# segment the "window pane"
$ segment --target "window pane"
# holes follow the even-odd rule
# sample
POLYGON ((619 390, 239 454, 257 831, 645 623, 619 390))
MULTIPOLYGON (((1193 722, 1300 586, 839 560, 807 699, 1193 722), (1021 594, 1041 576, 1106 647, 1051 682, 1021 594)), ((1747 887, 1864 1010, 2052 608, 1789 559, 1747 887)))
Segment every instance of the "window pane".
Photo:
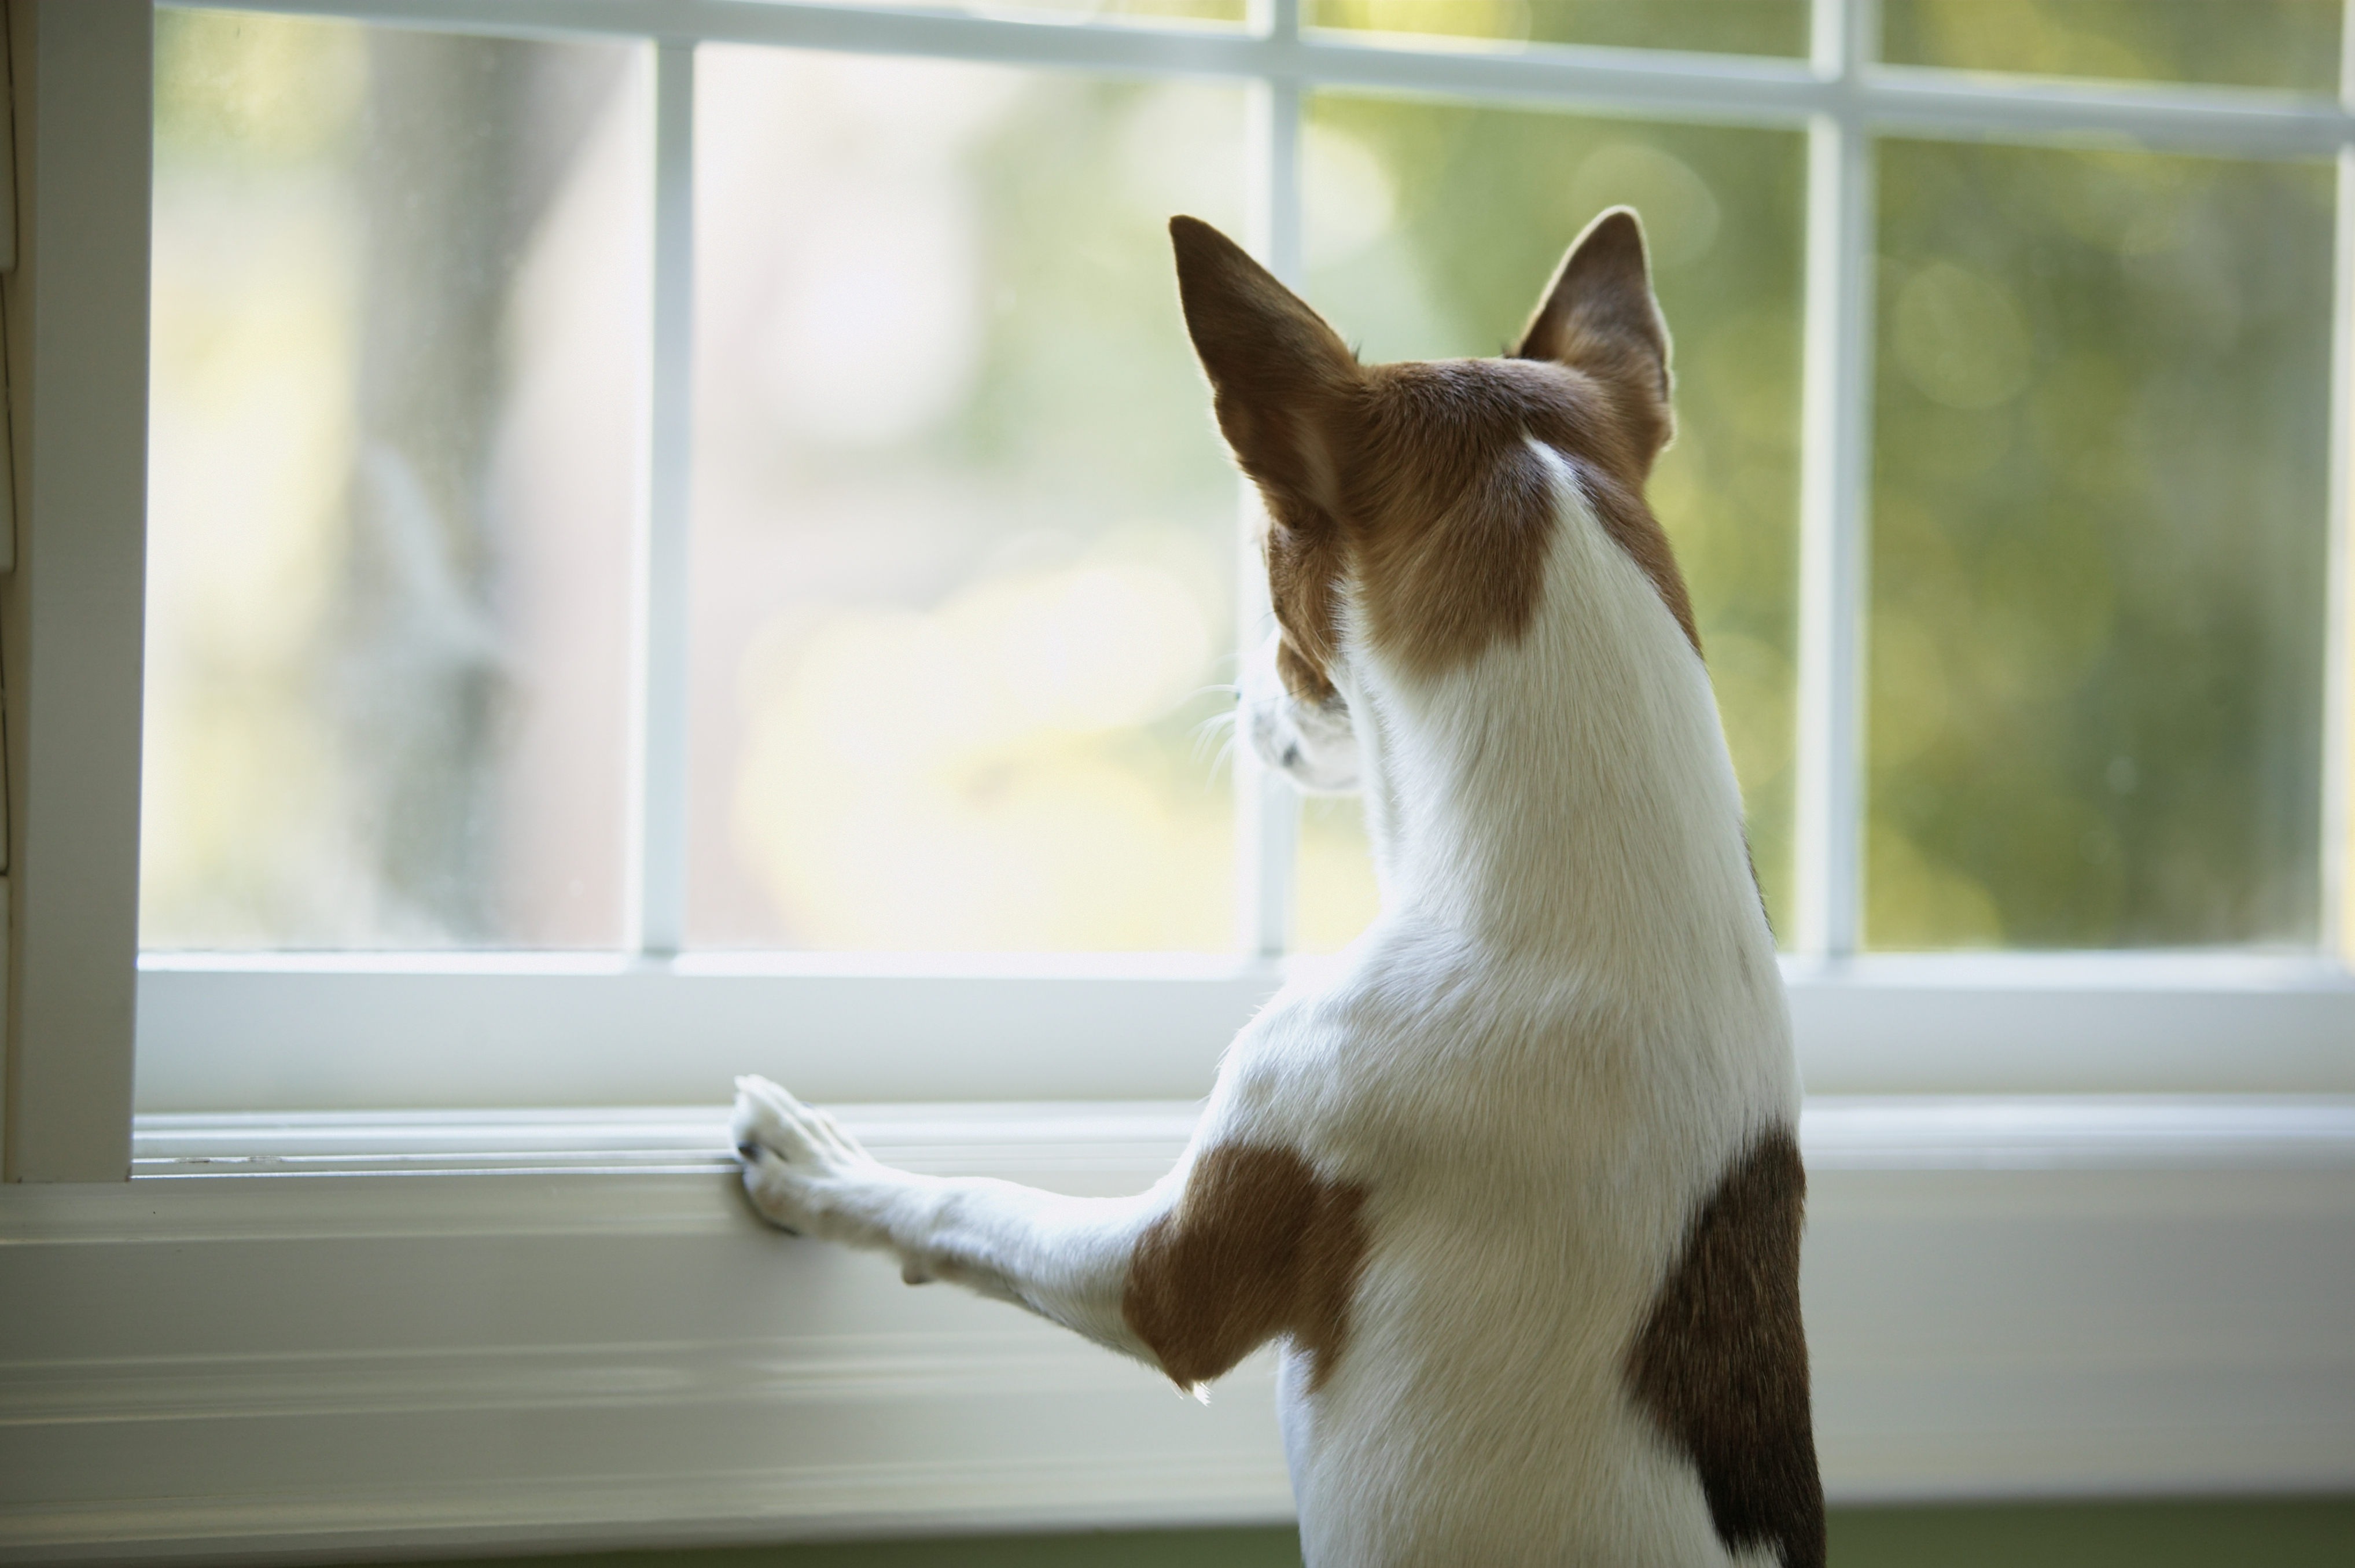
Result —
POLYGON ((1304 21, 1321 27, 1400 35, 1432 35, 1494 40, 1503 44, 1582 44, 1732 53, 1799 56, 1807 53, 1809 27, 1808 0, 1303 0, 1304 21))
MULTIPOLYGON (((1370 360, 1497 354, 1520 328, 1570 240, 1604 207, 1630 202, 1646 219, 1658 293, 1674 337, 1678 434, 1657 465, 1648 490, 1686 574, 1749 815, 1751 841, 1770 910, 1781 924, 1791 888, 1803 144, 1795 133, 1580 119, 1560 113, 1477 109, 1323 93, 1312 101, 1305 155, 1310 298, 1370 360)), ((1326 809, 1303 824, 1302 925, 1331 898, 1319 880, 1356 875, 1332 842, 1354 819, 1326 809)))
POLYGON ((1379 892, 1360 796, 1304 796, 1300 818, 1292 950, 1309 954, 1338 951, 1361 933, 1379 911, 1379 892))
POLYGON ((2061 946, 2309 942, 2316 934, 2332 182, 2328 166, 1893 142, 1883 145, 1870 653, 1868 940, 1881 947, 2061 946))
MULTIPOLYGON (((1249 0, 925 0, 922 9, 975 12, 991 17, 1037 22, 1104 22, 1155 26, 1188 22, 1222 23, 1240 27, 1245 20, 1249 0)), ((821 0, 827 4, 909 9, 910 0, 821 0)))
POLYGON ((1231 792, 1204 721, 1229 709, 1239 487, 1216 438, 1177 303, 1165 222, 1178 210, 1240 227, 1243 97, 1240 89, 713 47, 698 53, 698 379, 696 405, 691 940, 705 946, 966 950, 1225 950, 1232 933, 1231 792))
POLYGON ((150 947, 602 946, 620 941, 630 560, 643 401, 649 123, 643 48, 506 42, 323 22, 165 10, 158 13, 151 477, 142 939, 150 947))
POLYGON ((2207 82, 2337 93, 2342 0, 1882 0, 1882 58, 1891 62, 1982 70, 2142 80, 2207 82))

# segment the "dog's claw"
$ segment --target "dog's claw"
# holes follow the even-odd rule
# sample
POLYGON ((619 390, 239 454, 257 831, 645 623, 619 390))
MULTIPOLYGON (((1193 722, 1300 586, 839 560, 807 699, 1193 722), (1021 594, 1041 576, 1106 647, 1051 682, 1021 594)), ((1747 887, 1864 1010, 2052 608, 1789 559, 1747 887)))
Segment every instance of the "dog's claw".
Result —
POLYGON ((840 1187, 865 1179, 879 1169, 825 1113, 805 1105, 769 1081, 748 1074, 738 1080, 738 1096, 731 1115, 730 1141, 741 1163, 744 1189, 764 1219, 789 1235, 802 1232, 777 1221, 788 1216, 812 1227, 822 1226, 840 1187))

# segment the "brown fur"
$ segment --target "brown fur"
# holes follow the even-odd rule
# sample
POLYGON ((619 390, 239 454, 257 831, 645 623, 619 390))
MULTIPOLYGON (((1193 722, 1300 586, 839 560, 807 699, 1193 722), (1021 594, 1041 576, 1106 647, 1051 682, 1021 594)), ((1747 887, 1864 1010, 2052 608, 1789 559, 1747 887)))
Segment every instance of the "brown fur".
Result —
POLYGON ((1569 461, 1607 534, 1649 575, 1668 609, 1699 651, 1689 597, 1668 539, 1639 490, 1651 457, 1609 396, 1580 370, 1550 364, 1499 360, 1406 364, 1375 368, 1358 482, 1348 492, 1348 539, 1369 643, 1414 673, 1432 677, 1470 660, 1497 638, 1521 636, 1535 611, 1555 520, 1555 498, 1548 475, 1525 438, 1549 445, 1569 461))
POLYGON ((1667 336, 1652 296, 1635 218, 1619 209, 1597 220, 1567 256, 1513 358, 1361 367, 1324 321, 1214 229, 1182 217, 1171 222, 1186 320, 1211 380, 1220 429, 1268 505, 1265 547, 1273 607, 1284 637, 1278 666, 1295 697, 1329 701, 1341 580, 1355 581, 1369 644, 1412 672, 1430 677, 1469 661, 1497 638, 1520 636, 1534 612, 1555 517, 1552 489, 1525 439, 1534 437, 1569 460, 1607 533, 1644 569, 1698 652, 1689 600, 1665 533, 1642 499, 1641 487, 1670 431, 1667 336))
POLYGON ((1574 366, 1614 388, 1622 414, 1635 426, 1628 433, 1641 453, 1637 482, 1647 475, 1651 461, 1672 437, 1670 342, 1652 291, 1641 228, 1633 211, 1621 207, 1600 215, 1568 250, 1512 357, 1574 366))
POLYGON ((1785 1568, 1820 1568, 1826 1551, 1820 1486, 1812 1439, 1808 1372, 1798 1287, 1805 1174, 1792 1131, 1777 1127, 1726 1172, 1701 1210, 1631 1349, 1626 1370, 1631 1393, 1698 1471, 1716 1532, 1730 1550, 1772 1544, 1785 1568))
POLYGON ((1136 1244, 1123 1304, 1124 1319, 1181 1387, 1212 1381, 1267 1339, 1284 1333, 1311 1359, 1310 1390, 1322 1386, 1345 1346, 1349 1305, 1367 1251, 1363 1187, 1325 1179, 1289 1148, 1230 1145, 1207 1151, 1192 1171, 1178 1206, 1147 1230, 1136 1244))

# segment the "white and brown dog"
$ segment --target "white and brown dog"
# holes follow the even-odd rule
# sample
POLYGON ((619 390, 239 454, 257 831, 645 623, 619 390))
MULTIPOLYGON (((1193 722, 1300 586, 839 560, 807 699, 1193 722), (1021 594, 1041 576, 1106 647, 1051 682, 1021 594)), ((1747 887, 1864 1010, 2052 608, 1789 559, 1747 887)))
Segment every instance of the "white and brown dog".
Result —
POLYGON ((1363 367, 1325 322, 1220 233, 1189 218, 1171 222, 1185 318, 1214 389, 1218 422, 1272 517, 1264 548, 1279 630, 1244 685, 1248 730, 1262 756, 1314 788, 1363 785, 1383 909, 1327 984, 1282 993, 1232 1042, 1191 1146, 1173 1172, 1135 1200, 1069 1200, 991 1180, 926 1178, 880 1167, 820 1114, 761 1079, 741 1080, 734 1128, 753 1203, 781 1227, 897 1253, 908 1280, 947 1279, 1028 1308, 1194 1387, 1280 1339, 1284 1437, 1309 1564, 1821 1564, 1826 1549, 1797 1285, 1804 1178, 1795 1136, 1800 1093, 1774 944, 1748 864, 1740 800, 1683 584, 1642 488, 1670 429, 1668 345, 1633 212, 1602 215, 1571 250, 1511 357, 1363 367))

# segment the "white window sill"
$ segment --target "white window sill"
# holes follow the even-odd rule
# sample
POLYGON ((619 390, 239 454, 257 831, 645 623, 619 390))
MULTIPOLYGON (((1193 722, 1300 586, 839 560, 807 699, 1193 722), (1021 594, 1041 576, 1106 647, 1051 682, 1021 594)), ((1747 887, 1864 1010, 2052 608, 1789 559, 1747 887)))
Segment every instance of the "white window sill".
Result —
MULTIPOLYGON (((143 1112, 692 1104, 718 1098, 736 1073, 759 1070, 818 1101, 1185 1099, 1206 1093, 1225 1043, 1286 976, 1324 960, 1247 964, 1213 957, 702 957, 655 964, 598 955, 150 955, 141 961, 137 1093, 143 1112)), ((1891 956, 1785 965, 1803 1072, 1811 1092, 1828 1094, 2188 1093, 2355 1093, 2355 976, 2337 961, 2313 957, 2162 953, 1891 956)))
MULTIPOLYGON (((139 1128, 140 1180, 0 1191, 0 1559, 136 1561, 773 1540, 841 1534, 1281 1520, 1289 1507, 1263 1362, 1225 1380, 1206 1411, 1145 1372, 994 1302, 901 1285, 889 1262, 766 1232, 735 1194, 718 1106, 667 1111, 146 1116, 139 1128)), ((2347 1488, 2355 1482, 2355 1098, 1819 1099, 1803 1134, 1812 1174, 1805 1288, 1825 1476, 1836 1499, 2347 1488)), ((988 1172, 1079 1192, 1134 1190, 1165 1167, 1192 1125, 1188 1104, 855 1106, 847 1117, 880 1156, 922 1168, 988 1172)))
MULTIPOLYGON (((2355 1097, 2026 1096, 1816 1096, 1803 1111, 1801 1142, 1810 1170, 2261 1169, 2355 1168, 2355 1097)), ((419 1174, 734 1174, 724 1108, 694 1106, 506 1112, 155 1114, 137 1118, 133 1179, 419 1174)), ((993 1175, 1058 1170, 1093 1180, 1134 1177, 1136 1189, 1169 1168, 1189 1135, 1199 1111, 1194 1102, 837 1105, 836 1112, 881 1159, 910 1168, 993 1175)))

